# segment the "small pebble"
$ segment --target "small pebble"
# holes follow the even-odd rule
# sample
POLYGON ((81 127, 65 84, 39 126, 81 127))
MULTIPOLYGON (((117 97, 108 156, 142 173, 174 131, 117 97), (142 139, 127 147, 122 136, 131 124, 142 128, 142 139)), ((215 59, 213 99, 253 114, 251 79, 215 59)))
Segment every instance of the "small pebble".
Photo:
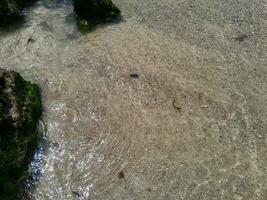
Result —
POLYGON ((137 74, 130 74, 130 77, 135 79, 139 78, 139 75, 137 74))
POLYGON ((122 171, 121 170, 118 174, 118 178, 123 179, 121 178, 125 178, 124 172, 122 171))
POLYGON ((59 143, 55 142, 53 143, 52 144, 53 148, 54 148, 58 149, 59 147, 59 143))
POLYGON ((175 100, 173 102, 173 107, 179 111, 179 113, 182 109, 182 106, 175 100))
POLYGON ((32 38, 29 38, 27 41, 29 43, 34 42, 36 41, 32 38))
POLYGON ((207 108, 209 106, 207 105, 201 105, 201 108, 207 108))
POLYGON ((72 191, 72 193, 75 197, 76 196, 80 197, 80 194, 78 192, 74 191, 72 191))

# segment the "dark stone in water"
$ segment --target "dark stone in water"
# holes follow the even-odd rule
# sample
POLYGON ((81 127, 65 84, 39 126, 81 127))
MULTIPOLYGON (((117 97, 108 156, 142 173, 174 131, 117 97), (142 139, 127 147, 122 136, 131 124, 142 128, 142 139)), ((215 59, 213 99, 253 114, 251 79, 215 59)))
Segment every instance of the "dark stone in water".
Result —
POLYGON ((243 42, 249 38, 250 37, 246 34, 242 34, 238 36, 234 39, 239 42, 243 42))
POLYGON ((82 22, 78 23, 79 28, 81 24, 82 29, 86 29, 85 28, 84 26, 88 24, 88 26, 90 26, 98 24, 102 22, 108 21, 112 21, 112 19, 120 18, 121 14, 119 8, 112 3, 112 0, 73 0, 74 8, 74 10, 82 22), (84 21, 85 20, 89 23, 85 23, 84 21))
POLYGON ((13 71, 7 71, 0 68, 0 162, 0 199, 19 199, 20 193, 20 185, 24 179, 30 177, 30 174, 27 172, 28 166, 33 156, 37 146, 38 135, 37 132, 37 123, 42 113, 42 109, 39 86, 26 81, 17 73, 13 71))
MULTIPOLYGON (((93 29, 97 24, 105 22, 110 22, 114 20, 114 19, 118 19, 121 15, 119 8, 112 3, 112 0, 73 0, 74 10, 78 17, 77 22, 78 27, 82 30, 88 31, 93 29)), ((27 12, 24 8, 31 4, 37 0, 0 0, 0 27, 8 25, 14 22, 20 21, 27 12)), ((43 27, 47 31, 52 31, 52 28, 45 22, 38 24, 43 27)), ((66 20, 72 19, 71 16, 67 16, 66 20)))
POLYGON ((34 43, 36 41, 34 39, 30 37, 30 39, 29 37, 25 46, 28 46, 30 43, 34 43))
POLYGON ((121 170, 118 174, 118 178, 122 179, 125 178, 124 172, 122 171, 121 170))
POLYGON ((52 146, 57 149, 59 148, 59 143, 55 142, 51 144, 53 145, 52 146))
POLYGON ((75 196, 80 197, 81 196, 78 192, 74 191, 72 191, 72 194, 75 196))
POLYGON ((16 20, 20 18, 20 8, 17 2, 18 1, 14 1, 0 0, 0 25, 3 25, 11 23, 11 22, 16 20))
POLYGON ((74 6, 74 10, 78 16, 84 19, 90 20, 94 19, 99 20, 97 19, 115 18, 119 16, 120 16, 120 11, 118 7, 113 4, 111 0, 73 0, 74 6))
POLYGON ((139 75, 137 74, 130 74, 131 79, 132 78, 136 78, 135 79, 139 78, 139 75))
POLYGON ((4 26, 12 23, 22 19, 26 12, 25 12, 24 8, 33 3, 36 0, 0 0, 0 26, 4 26))

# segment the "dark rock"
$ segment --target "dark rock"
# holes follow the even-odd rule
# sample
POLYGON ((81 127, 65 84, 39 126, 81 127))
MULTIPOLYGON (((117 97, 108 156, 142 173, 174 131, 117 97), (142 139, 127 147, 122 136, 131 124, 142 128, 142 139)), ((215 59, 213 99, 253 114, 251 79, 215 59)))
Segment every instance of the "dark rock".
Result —
POLYGON ((22 180, 29 177, 27 169, 36 149, 38 136, 37 131, 37 123, 42 113, 42 109, 39 86, 26 81, 17 73, 13 71, 7 71, 0 68, 0 162, 0 199, 18 199, 20 184, 22 180))
POLYGON ((34 43, 36 41, 34 39, 30 37, 30 39, 29 37, 25 46, 28 46, 30 43, 34 43))
POLYGON ((111 0, 73 0, 74 4, 74 10, 78 16, 79 16, 84 19, 90 19, 88 20, 95 19, 102 19, 111 17, 112 18, 120 16, 120 11, 117 6, 114 5, 111 0))
POLYGON ((0 0, 0 26, 2 26, 10 24, 14 22, 22 19, 23 15, 23 8, 24 8, 34 2, 34 0, 0 0))
POLYGON ((118 174, 118 178, 122 179, 125 178, 124 172, 122 171, 121 170, 118 174))
POLYGON ((135 79, 139 78, 139 75, 137 74, 130 74, 130 77, 135 79))
POLYGON ((20 9, 18 3, 15 1, 9 0, 0 0, 0 25, 8 24, 9 23, 18 19, 19 19, 20 15, 20 9))
POLYGON ((80 197, 81 195, 76 191, 72 191, 72 194, 75 196, 80 197))
POLYGON ((84 20, 88 20, 92 23, 98 23, 99 21, 108 20, 112 19, 117 18, 120 16, 120 11, 118 7, 113 4, 111 0, 73 0, 74 8, 74 10, 78 16, 79 17, 84 20))
POLYGON ((238 36, 234 39, 239 42, 243 42, 249 38, 250 37, 246 34, 242 34, 238 36))

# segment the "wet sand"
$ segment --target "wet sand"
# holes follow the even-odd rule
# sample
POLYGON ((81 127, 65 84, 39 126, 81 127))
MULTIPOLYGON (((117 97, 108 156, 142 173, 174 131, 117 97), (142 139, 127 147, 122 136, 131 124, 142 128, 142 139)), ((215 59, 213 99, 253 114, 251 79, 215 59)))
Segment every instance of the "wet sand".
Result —
POLYGON ((32 193, 32 199, 63 199, 97 199, 102 200, 162 199, 167 200, 190 199, 226 199, 267 199, 267 146, 266 142, 267 126, 267 108, 266 21, 265 1, 218 1, 138 0, 113 0, 122 11, 124 21, 99 27, 89 34, 82 34, 76 29, 72 12, 72 6, 68 3, 54 4, 40 3, 31 9, 29 16, 23 27, 12 32, 0 32, 0 67, 18 71, 27 79, 34 81, 41 86, 44 105, 44 118, 49 146, 46 152, 40 181, 32 193), (28 43, 29 38, 34 39, 28 43))

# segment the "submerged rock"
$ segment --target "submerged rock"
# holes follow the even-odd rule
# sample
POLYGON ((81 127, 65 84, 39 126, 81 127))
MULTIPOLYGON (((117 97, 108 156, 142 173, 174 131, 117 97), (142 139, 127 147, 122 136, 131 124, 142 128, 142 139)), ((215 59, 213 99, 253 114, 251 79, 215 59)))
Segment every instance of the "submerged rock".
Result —
POLYGON ((0 26, 3 26, 12 23, 21 19, 22 19, 22 9, 34 2, 34 0, 0 0, 0 26))
POLYGON ((74 10, 77 14, 80 17, 84 19, 90 20, 94 19, 96 20, 100 19, 115 18, 119 16, 120 16, 120 11, 118 7, 113 4, 111 0, 73 0, 74 4, 74 10))
MULTIPOLYGON (((80 19, 81 18, 82 20, 86 20, 90 22, 90 24, 96 24, 100 22, 107 21, 120 17, 121 14, 119 9, 116 5, 115 6, 111 0, 73 0, 74 8, 74 10, 80 19)), ((84 25, 84 23, 81 24, 84 25)))
POLYGON ((0 25, 4 25, 16 20, 20 18, 20 11, 19 6, 16 1, 14 1, 0 0, 0 25))
POLYGON ((38 137, 37 130, 37 123, 42 113, 42 109, 39 86, 26 81, 17 73, 13 71, 7 71, 0 68, 0 162, 0 199, 18 199, 19 193, 19 189, 21 181, 29 176, 27 169, 36 149, 38 137))

